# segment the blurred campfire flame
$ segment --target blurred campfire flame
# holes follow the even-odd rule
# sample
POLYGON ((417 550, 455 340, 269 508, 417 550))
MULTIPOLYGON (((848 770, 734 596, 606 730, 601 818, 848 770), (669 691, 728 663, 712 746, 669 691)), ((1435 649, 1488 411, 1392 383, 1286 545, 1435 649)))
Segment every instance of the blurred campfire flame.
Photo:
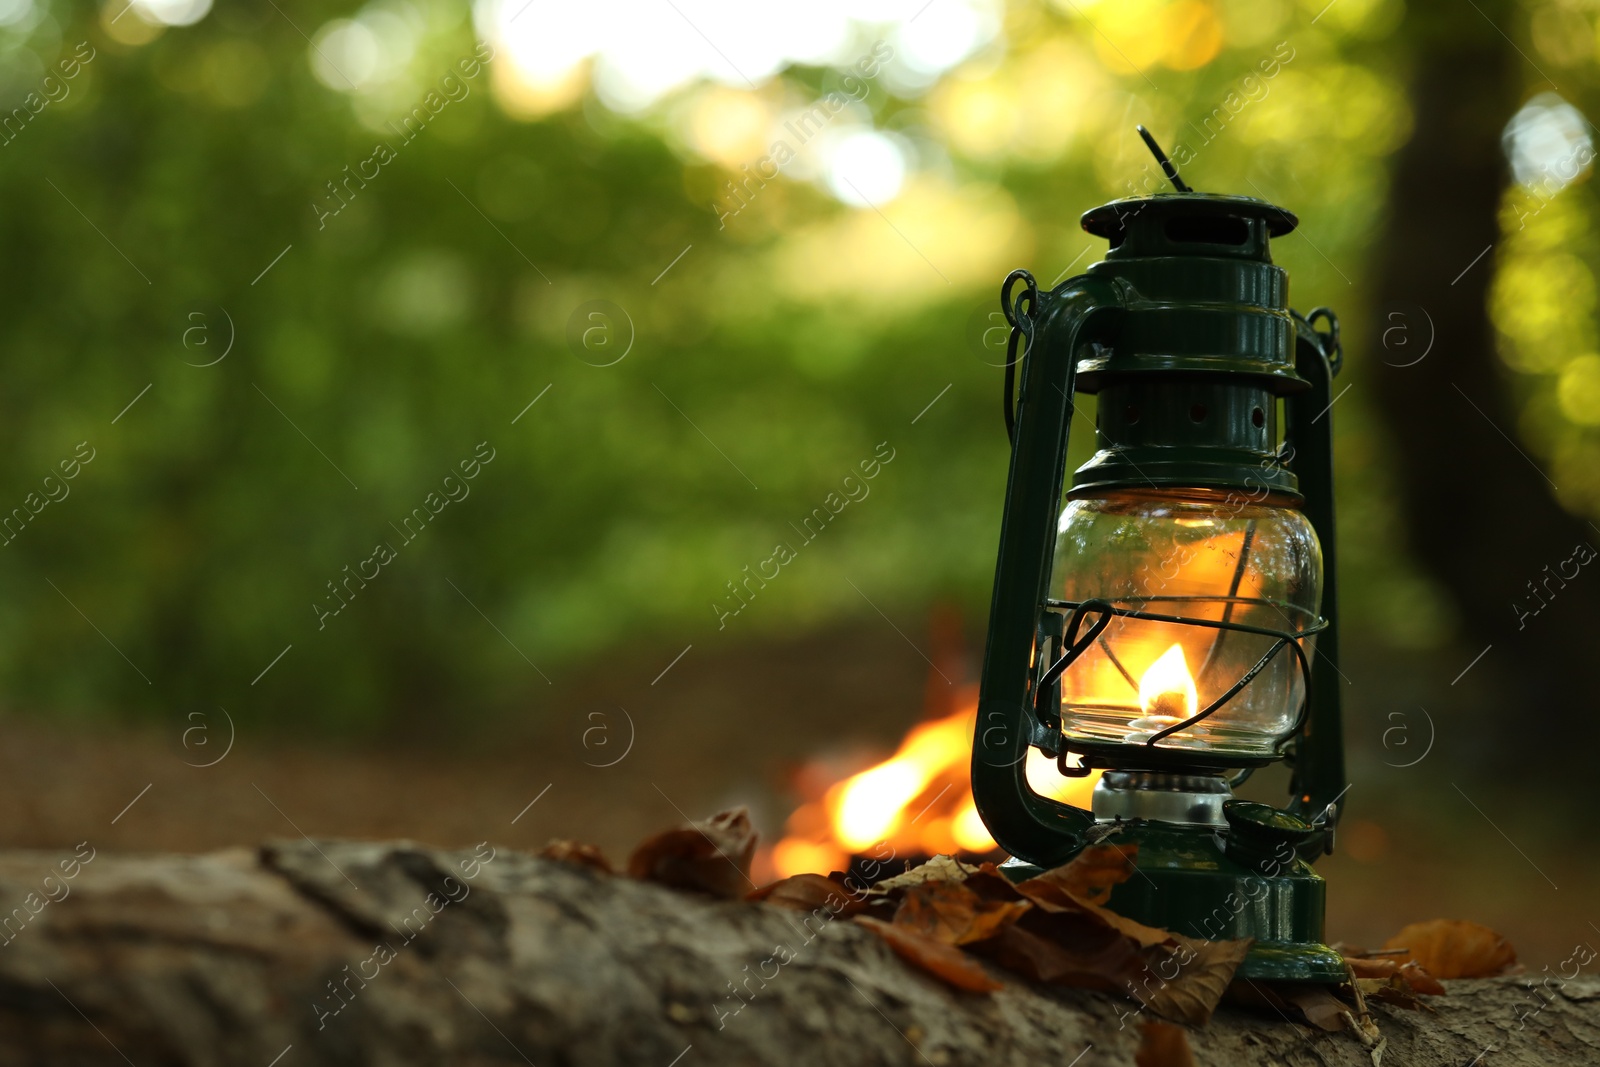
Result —
MULTIPOLYGON (((935 656, 926 692, 924 720, 911 728, 890 757, 855 773, 826 758, 812 759, 801 768, 794 782, 803 802, 786 820, 785 833, 759 865, 778 877, 846 870, 853 856, 906 859, 945 854, 992 857, 998 849, 975 808, 969 774, 979 687, 950 680, 963 676, 959 621, 936 611, 933 622, 935 656)), ((1065 778, 1058 773, 1053 759, 1030 747, 1025 770, 1030 787, 1043 796, 1088 809, 1098 770, 1083 778, 1065 778)))

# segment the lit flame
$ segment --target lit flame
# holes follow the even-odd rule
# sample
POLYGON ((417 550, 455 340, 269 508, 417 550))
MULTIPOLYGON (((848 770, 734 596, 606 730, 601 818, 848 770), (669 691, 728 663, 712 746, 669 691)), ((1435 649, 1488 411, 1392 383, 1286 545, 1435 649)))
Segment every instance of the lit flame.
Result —
POLYGON ((1175 643, 1150 665, 1141 677, 1139 685, 1140 706, 1146 716, 1158 716, 1178 721, 1191 717, 1198 706, 1198 696, 1195 683, 1189 671, 1181 645, 1175 643))
MULTIPOLYGON (((957 852, 978 855, 993 852, 997 846, 976 809, 969 778, 972 739, 976 718, 976 691, 969 686, 955 703, 960 710, 913 726, 889 759, 820 788, 788 817, 785 834, 768 855, 771 876, 782 877, 802 873, 826 873, 847 868, 852 856, 867 856, 898 870, 898 862, 957 852)), ((1081 779, 1060 776, 1052 759, 1030 747, 1024 769, 1030 787, 1040 795, 1087 809, 1099 771, 1081 779)), ((807 769, 823 770, 820 761, 807 769)))

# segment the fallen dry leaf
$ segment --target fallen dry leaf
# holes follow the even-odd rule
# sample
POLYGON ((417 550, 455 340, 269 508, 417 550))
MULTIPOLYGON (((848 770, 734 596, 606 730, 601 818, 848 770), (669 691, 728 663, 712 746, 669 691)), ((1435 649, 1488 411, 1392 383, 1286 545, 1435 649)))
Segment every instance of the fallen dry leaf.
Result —
POLYGON ((630 857, 627 870, 630 876, 683 889, 696 890, 731 899, 743 896, 750 886, 749 871, 756 844, 756 836, 746 808, 741 807, 715 814, 707 820, 657 834, 641 843, 630 857))
POLYGON ((1365 998, 1382 1003, 1389 1003, 1412 1010, 1433 1010, 1417 997, 1416 992, 1398 972, 1386 979, 1372 978, 1356 978, 1355 987, 1365 998))
POLYGON ((1440 982, 1416 961, 1412 960, 1402 965, 1399 973, 1413 991, 1428 995, 1446 995, 1446 989, 1440 982))
POLYGON ((1133 921, 1090 901, 1129 876, 1132 850, 1103 846, 1074 870, 1071 863, 1018 885, 1011 882, 991 862, 974 867, 943 857, 877 885, 868 906, 895 903, 892 926, 949 949, 960 946, 1034 981, 1106 990, 1133 998, 1165 1018, 1199 1025, 1208 1020, 1252 942, 1211 942, 1187 938, 1133 921))
POLYGON ((1195 1062, 1185 1030, 1173 1024, 1156 1021, 1150 1021, 1143 1024, 1141 1042, 1135 1056, 1135 1067, 1195 1067, 1195 1062))
POLYGON ((1207 942, 1166 935, 1166 943, 1146 945, 1123 934, 1116 926, 1105 923, 1098 910, 1086 906, 1076 913, 1051 910, 1036 904, 1034 909, 987 940, 973 945, 971 949, 1018 973, 1040 982, 1108 990, 1134 999, 1162 1017, 1198 1026, 1207 1022, 1249 949, 1251 941, 1207 942))
POLYGON ((1416 961, 1432 978, 1443 979, 1488 977, 1499 974, 1516 963, 1516 951, 1503 937, 1486 926, 1466 921, 1441 919, 1408 925, 1386 942, 1385 948, 1408 950, 1395 959, 1416 961))
POLYGON ((893 923, 946 944, 963 945, 988 939, 1001 928, 1013 922, 1033 906, 1027 901, 986 901, 962 883, 934 881, 914 886, 905 892, 893 918, 893 923))
POLYGON ((926 862, 900 874, 875 883, 867 892, 872 895, 885 895, 929 882, 962 882, 979 869, 964 864, 949 855, 939 855, 926 862))
POLYGON ((809 912, 825 906, 835 914, 853 915, 863 910, 864 906, 842 884, 820 874, 800 874, 783 879, 752 891, 745 898, 751 901, 762 901, 776 905, 809 912))
POLYGON ((1157 974, 1165 976, 1167 966, 1175 965, 1176 975, 1153 990, 1139 994, 1151 1010, 1163 1017, 1198 1026, 1206 1024, 1227 990, 1238 968, 1248 953, 1253 942, 1249 939, 1217 942, 1184 939, 1168 960, 1156 966, 1157 974))
POLYGON ((987 992, 1004 988, 975 959, 954 946, 937 941, 909 929, 866 916, 858 916, 854 921, 874 932, 901 958, 956 988, 973 992, 987 992))
POLYGON ((1085 904, 1105 905, 1113 887, 1131 877, 1138 851, 1137 844, 1125 845, 1097 845, 1086 848, 1066 864, 1045 872, 1020 884, 1018 890, 1031 899, 1054 899, 1057 903, 1063 894, 1085 904))
POLYGON ((1091 879, 1097 884, 1104 883, 1107 878, 1115 879, 1110 884, 1127 880, 1133 869, 1126 861, 1136 854, 1137 846, 1095 846, 1087 851, 1106 850, 1114 855, 1100 857, 1086 864, 1082 877, 1063 873, 1071 869, 1071 863, 1016 885, 1013 890, 1045 909, 1090 914, 1146 947, 1172 943, 1176 936, 1168 931, 1137 922, 1072 892, 1069 886, 1091 879))
POLYGON ((1275 990, 1292 1009, 1312 1025, 1325 1030, 1336 1031, 1344 1029, 1344 1017, 1349 1014, 1347 1006, 1334 995, 1328 988, 1315 985, 1286 985, 1278 986, 1275 990))
POLYGON ((1319 987, 1290 990, 1282 994, 1290 1009, 1291 1015, 1296 1015, 1311 1025, 1326 1031, 1335 1032, 1348 1028, 1351 1023, 1351 1014, 1347 1006, 1328 989, 1319 987))
POLYGON ((592 868, 608 874, 615 873, 611 864, 598 847, 588 843, 565 839, 553 839, 538 853, 542 857, 558 861, 592 868))
POLYGON ((1000 929, 988 940, 974 944, 971 949, 1007 969, 1038 982, 1093 988, 1126 994, 1128 984, 1142 974, 1145 968, 1145 957, 1136 947, 1117 935, 1092 935, 1094 940, 1040 933, 1015 923, 1000 929))
POLYGON ((1188 938, 1163 929, 1146 925, 1103 907, 1090 904, 1081 904, 1081 910, 1093 915, 1119 932, 1147 947, 1165 944, 1194 944, 1203 943, 1198 939, 1188 938))
POLYGON ((1345 957, 1345 962, 1356 978, 1385 980, 1399 971, 1401 963, 1392 958, 1345 957))
POLYGON ((1371 950, 1337 941, 1330 946, 1344 958, 1390 958, 1404 954, 1404 950, 1390 949, 1379 949, 1371 950))
POLYGON ((1020 899, 1018 884, 1000 872, 999 868, 992 862, 985 861, 975 868, 968 868, 963 884, 984 900, 1009 902, 1020 899))
MULTIPOLYGON (((1104 988, 1126 993, 1128 986, 1145 975, 1150 955, 1145 951, 1150 945, 1123 932, 1107 911, 1063 897, 1064 903, 1054 903, 1047 899, 1032 900, 1033 908, 1015 923, 1013 929, 1041 942, 1037 944, 1008 930, 994 942, 995 952, 1003 956, 1017 953, 1017 969, 1040 981, 1104 988)), ((1163 944, 1171 936, 1160 930, 1153 944, 1163 944)))
POLYGON ((1343 1017, 1349 1014, 1349 1006, 1335 996, 1328 987, 1299 983, 1272 983, 1247 981, 1233 982, 1226 993, 1230 1002, 1257 1009, 1266 1009, 1282 1017, 1301 1021, 1320 1029, 1336 1032, 1347 1028, 1343 1017))
MULTIPOLYGON (((1101 906, 1080 899, 1067 890, 1071 878, 1051 876, 1067 868, 1057 868, 1055 872, 1021 883, 1016 888, 1036 905, 1036 913, 1022 924, 1038 932, 1054 927, 1051 942, 1100 947, 1089 968, 1116 977, 1116 990, 1132 996, 1163 1017, 1199 1026, 1207 1022, 1253 943, 1249 940, 1211 942, 1179 935, 1132 920, 1101 906), (1097 926, 1113 932, 1134 951, 1126 957, 1099 941, 1088 931, 1097 926)), ((1095 879, 1125 880, 1132 868, 1128 864, 1136 846, 1096 846, 1106 852, 1085 866, 1095 879)))
POLYGON ((1444 995, 1446 991, 1440 983, 1415 961, 1398 959, 1393 957, 1347 956, 1345 960, 1355 978, 1359 980, 1368 980, 1394 985, 1393 978, 1403 984, 1395 987, 1411 993, 1434 995, 1444 995))

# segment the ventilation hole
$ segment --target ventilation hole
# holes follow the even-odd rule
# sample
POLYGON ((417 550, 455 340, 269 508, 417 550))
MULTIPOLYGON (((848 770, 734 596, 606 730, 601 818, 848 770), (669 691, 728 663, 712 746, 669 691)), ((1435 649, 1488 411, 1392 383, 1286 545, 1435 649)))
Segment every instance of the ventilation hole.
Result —
POLYGON ((1253 409, 1252 414, 1252 421, 1253 425, 1259 428, 1264 427, 1266 420, 1264 411, 1258 407, 1253 409))
POLYGON ((1126 424, 1131 425, 1138 424, 1140 417, 1140 412, 1137 406, 1130 404, 1125 407, 1124 415, 1126 424))
POLYGON ((1165 227, 1166 236, 1170 241, 1232 245, 1237 246, 1246 244, 1249 239, 1249 224, 1243 219, 1229 216, 1209 217, 1180 216, 1167 220, 1165 227))
POLYGON ((1190 410, 1190 416, 1192 420, 1197 423, 1203 422, 1207 415, 1207 409, 1205 405, 1201 404, 1194 404, 1190 410))

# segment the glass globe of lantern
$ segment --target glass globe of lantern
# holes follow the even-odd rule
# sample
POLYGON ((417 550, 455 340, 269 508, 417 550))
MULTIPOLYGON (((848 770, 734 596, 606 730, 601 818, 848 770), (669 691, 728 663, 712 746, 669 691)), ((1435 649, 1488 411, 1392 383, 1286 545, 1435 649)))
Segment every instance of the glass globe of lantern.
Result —
MULTIPOLYGON (((1214 489, 1124 489, 1073 495, 1060 514, 1054 556, 1054 593, 1064 602, 1105 601, 1115 608, 1196 622, 1168 621, 1118 614, 1060 678, 1062 731, 1068 742, 1142 744, 1208 708, 1272 652, 1265 666, 1207 718, 1156 740, 1157 747, 1257 759, 1273 757, 1294 728, 1306 692, 1298 657, 1275 636, 1194 623, 1227 623, 1284 633, 1302 633, 1316 624, 1322 589, 1322 552, 1313 526, 1288 497, 1214 489)), ((1315 637, 1298 638, 1309 661, 1315 637)))

